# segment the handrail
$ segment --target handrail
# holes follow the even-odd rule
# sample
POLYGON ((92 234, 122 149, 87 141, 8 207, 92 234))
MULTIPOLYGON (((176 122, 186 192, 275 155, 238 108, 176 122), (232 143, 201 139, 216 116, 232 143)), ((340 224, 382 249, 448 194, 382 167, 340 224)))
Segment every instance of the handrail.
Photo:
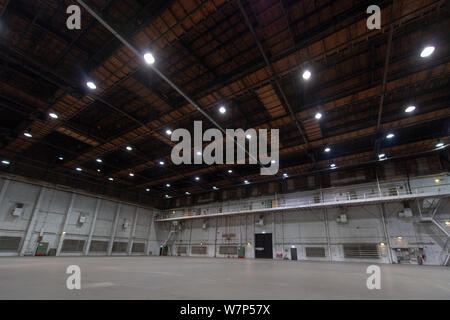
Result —
POLYGON ((445 178, 449 176, 446 173, 437 175, 416 177, 409 180, 401 179, 390 180, 377 183, 365 183, 356 185, 304 191, 300 192, 299 191, 283 195, 264 196, 259 198, 253 198, 246 201, 236 201, 231 200, 224 203, 216 203, 208 205, 199 205, 196 207, 188 207, 168 210, 159 215, 160 219, 167 218, 185 217, 187 212, 187 216, 198 216, 207 217, 213 214, 215 216, 220 214, 235 213, 241 213, 264 211, 263 209, 267 209, 271 210, 279 208, 287 209, 292 208, 308 206, 315 207, 319 204, 325 205, 353 203, 359 203, 366 200, 372 202, 371 200, 383 199, 390 200, 396 197, 423 197, 424 194, 431 194, 428 196, 440 196, 450 194, 450 184, 440 180, 432 184, 416 186, 416 184, 425 182, 429 183, 429 179, 445 178), (203 213, 208 210, 207 214, 203 213), (220 208, 216 213, 217 208, 220 208), (170 212, 175 211, 175 214, 170 212))
POLYGON ((163 221, 182 220, 189 219, 208 218, 220 216, 234 215, 246 213, 258 213, 289 210, 294 209, 310 209, 319 207, 323 207, 341 205, 346 205, 370 203, 374 203, 380 201, 385 201, 406 200, 410 199, 443 196, 450 196, 450 190, 445 193, 440 192, 430 193, 410 193, 391 195, 382 195, 380 196, 361 199, 357 199, 341 201, 332 201, 315 203, 311 203, 311 201, 276 207, 255 209, 251 210, 245 210, 223 211, 220 213, 205 214, 189 215, 190 216, 180 215, 175 216, 167 214, 163 216, 160 216, 155 220, 160 222, 163 221))

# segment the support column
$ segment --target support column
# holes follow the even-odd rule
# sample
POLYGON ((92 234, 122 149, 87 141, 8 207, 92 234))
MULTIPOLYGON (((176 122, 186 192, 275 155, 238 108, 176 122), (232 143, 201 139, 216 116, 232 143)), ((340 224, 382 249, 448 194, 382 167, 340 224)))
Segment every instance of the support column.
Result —
MULTIPOLYGON (((150 238, 152 234, 151 231, 154 224, 154 212, 152 209, 152 213, 150 221, 149 228, 147 236, 147 239, 145 255, 149 255, 150 242, 151 240, 150 238)), ((159 251, 159 248, 158 249, 159 251)))
POLYGON ((127 254, 130 255, 131 255, 132 251, 132 247, 133 245, 136 228, 138 218, 139 214, 139 207, 136 207, 133 224, 131 233, 130 234, 128 243, 127 254))
POLYGON ((325 228, 327 241, 327 245, 329 257, 329 260, 332 261, 332 255, 330 239, 329 231, 328 218, 327 210, 325 207, 323 210, 325 224, 325 228))
POLYGON ((8 187, 10 183, 10 180, 4 179, 4 182, 1 189, 0 194, 0 204, 2 204, 4 200, 5 195, 8 187))
POLYGON ((283 211, 279 212, 281 213, 281 226, 282 242, 282 252, 284 253, 285 248, 284 239, 284 216, 283 211))
POLYGON ((393 260, 391 247, 389 234, 387 228, 385 220, 385 212, 384 203, 382 203, 380 204, 381 212, 381 217, 383 228, 384 233, 386 241, 386 244, 388 252, 389 261, 392 265, 393 260))
POLYGON ((116 214, 110 239, 108 246, 107 255, 110 256, 112 252, 113 244, 117 228, 118 222, 119 222, 120 210, 122 205, 120 202, 117 207, 116 214))
POLYGON ((214 250, 214 257, 216 257, 216 253, 217 249, 216 251, 217 243, 217 233, 218 221, 219 217, 216 217, 215 231, 215 235, 214 250))
POLYGON ((45 192, 45 187, 41 187, 36 201, 32 212, 30 218, 25 234, 19 254, 20 256, 24 256, 25 252, 29 245, 32 236, 34 225, 36 221, 38 214, 45 192))
MULTIPOLYGON (((273 211, 272 212, 272 229, 273 245, 272 243, 273 249, 273 254, 272 258, 273 260, 275 255, 276 257, 276 236, 275 227, 276 229, 275 220, 275 215, 273 211)), ((284 251, 283 250, 282 255, 284 255, 284 251)))
POLYGON ((190 257, 191 253, 191 248, 192 234, 193 224, 193 220, 191 220, 190 228, 189 239, 187 251, 188 252, 190 253, 188 254, 190 257))
POLYGON ((90 246, 95 228, 97 218, 101 202, 101 200, 99 197, 96 202, 96 205, 90 228, 90 230, 86 244, 84 250, 84 254, 87 255, 88 255, 90 248, 90 246))
POLYGON ((56 256, 59 256, 61 251, 63 242, 65 235, 65 230, 67 226, 69 219, 69 217, 72 211, 75 197, 75 193, 72 193, 70 202, 65 215, 59 238, 57 247, 56 256))

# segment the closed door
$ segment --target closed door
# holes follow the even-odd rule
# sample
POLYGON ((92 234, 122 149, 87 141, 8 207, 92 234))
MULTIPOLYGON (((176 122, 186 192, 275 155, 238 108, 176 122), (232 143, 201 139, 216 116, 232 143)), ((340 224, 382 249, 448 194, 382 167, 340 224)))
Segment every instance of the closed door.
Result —
POLYGON ((291 260, 297 260, 297 248, 291 248, 291 260))
POLYGON ((255 234, 255 258, 258 258, 273 259, 272 242, 272 234, 255 234))

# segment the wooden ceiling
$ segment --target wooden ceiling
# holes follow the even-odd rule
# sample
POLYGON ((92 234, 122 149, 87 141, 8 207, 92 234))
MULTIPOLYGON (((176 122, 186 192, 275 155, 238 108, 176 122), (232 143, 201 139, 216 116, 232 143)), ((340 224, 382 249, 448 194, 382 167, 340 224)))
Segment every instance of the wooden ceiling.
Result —
POLYGON ((376 1, 381 8, 382 24, 381 30, 368 30, 366 9, 374 1, 350 0, 157 0, 95 0, 84 1, 142 53, 150 49, 156 58, 155 66, 195 101, 208 115, 224 128, 280 128, 280 171, 276 177, 260 177, 258 165, 174 165, 169 158, 174 144, 166 133, 167 129, 192 128, 194 120, 202 120, 204 129, 215 127, 212 123, 109 31, 83 9, 81 30, 68 30, 66 8, 76 1, 45 0, 0 0, 0 156, 12 163, 0 169, 4 171, 117 196, 159 201, 167 196, 176 197, 212 191, 212 187, 231 188, 240 186, 245 179, 253 183, 283 178, 283 172, 292 176, 310 171, 327 170, 332 162, 340 167, 373 163, 380 151, 393 158, 409 157, 431 151, 439 140, 448 143, 450 107, 450 49, 448 41, 450 22, 449 1, 413 0, 376 1), (425 45, 436 46, 435 54, 425 59, 419 56, 425 45), (97 90, 89 91, 84 84, 89 80, 96 82, 97 90), (307 69, 313 74, 309 81, 302 80, 302 72, 307 69), (405 108, 413 103, 417 108, 413 113, 405 113, 405 108), (385 140, 386 132, 395 132, 395 139, 385 140), (222 115, 217 111, 222 104, 228 111, 222 115), (60 116, 56 120, 48 117, 50 111, 60 116), (319 121, 314 117, 319 110, 323 116, 319 121), (22 135, 27 131, 31 132, 32 139, 22 135), (323 151, 327 145, 332 149, 328 154, 323 151))

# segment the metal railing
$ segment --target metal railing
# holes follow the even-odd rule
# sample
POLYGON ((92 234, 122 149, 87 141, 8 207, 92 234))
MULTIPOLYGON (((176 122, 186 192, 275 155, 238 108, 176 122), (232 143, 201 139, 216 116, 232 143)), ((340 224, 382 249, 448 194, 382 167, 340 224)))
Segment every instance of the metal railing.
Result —
MULTIPOLYGON (((379 183, 368 184, 352 187, 339 187, 317 190, 313 192, 309 191, 281 196, 277 195, 276 196, 237 202, 232 201, 228 204, 216 204, 209 206, 200 206, 196 208, 192 207, 179 209, 172 209, 159 215, 157 219, 163 219, 184 217, 191 216, 200 216, 207 217, 210 215, 215 215, 244 212, 246 213, 266 211, 304 207, 319 207, 325 205, 333 205, 371 202, 371 200, 391 201, 397 199, 406 199, 420 197, 450 195, 450 184, 444 183, 437 183, 430 185, 415 186, 410 189, 407 186, 407 182, 402 180, 379 183), (207 214, 201 212, 207 210, 207 214), (271 206, 267 206, 270 202, 271 206)), ((414 181, 420 181, 420 179, 415 179, 414 181)))

